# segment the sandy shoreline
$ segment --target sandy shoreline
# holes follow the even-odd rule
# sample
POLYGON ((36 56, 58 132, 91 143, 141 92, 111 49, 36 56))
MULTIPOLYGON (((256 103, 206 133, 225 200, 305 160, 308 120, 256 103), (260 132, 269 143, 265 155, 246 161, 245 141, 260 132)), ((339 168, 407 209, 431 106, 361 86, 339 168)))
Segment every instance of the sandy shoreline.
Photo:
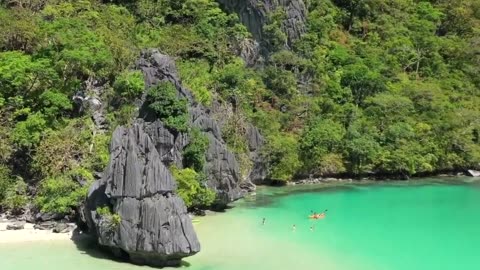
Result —
POLYGON ((37 230, 33 228, 33 224, 26 223, 23 230, 6 230, 7 225, 12 223, 8 222, 0 222, 0 244, 15 243, 33 242, 40 241, 51 241, 70 240, 72 236, 72 232, 66 233, 54 233, 50 230, 37 230))

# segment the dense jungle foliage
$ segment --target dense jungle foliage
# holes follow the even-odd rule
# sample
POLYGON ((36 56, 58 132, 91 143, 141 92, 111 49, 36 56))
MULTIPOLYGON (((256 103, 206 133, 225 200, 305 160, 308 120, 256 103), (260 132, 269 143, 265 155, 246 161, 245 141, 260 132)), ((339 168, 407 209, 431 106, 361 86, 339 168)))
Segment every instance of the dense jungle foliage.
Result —
MULTIPOLYGON (((269 179, 290 180, 297 176, 314 175, 355 175, 376 174, 409 176, 478 167, 480 158, 480 0, 305 0, 308 9, 307 32, 287 49, 286 36, 281 29, 282 9, 275 11, 263 28, 268 54, 255 66, 247 67, 238 55, 239 50, 251 41, 251 35, 234 14, 226 14, 214 0, 0 0, 0 206, 5 209, 20 213, 28 204, 44 212, 69 213, 84 198, 88 184, 94 180, 95 173, 104 169, 109 160, 108 145, 111 133, 117 125, 129 123, 137 110, 134 101, 144 93, 143 75, 133 68, 142 48, 155 48, 176 58, 183 83, 192 91, 197 101, 209 107, 217 99, 228 113, 223 114, 225 140, 238 157, 243 171, 247 173, 250 165, 245 131, 246 123, 250 122, 259 127, 267 142, 262 154, 268 165, 269 179), (108 130, 99 133, 92 121, 91 112, 71 100, 78 91, 91 92, 95 81, 105 89, 100 100, 107 104, 108 130)), ((203 184, 201 168, 204 161, 205 140, 198 134, 196 142, 186 150, 188 159, 185 169, 171 168, 180 185, 179 193, 190 206, 210 204, 214 195, 203 184)), ((185 101, 174 99, 170 85, 160 85, 147 93, 151 109, 172 128, 187 131, 185 101)))

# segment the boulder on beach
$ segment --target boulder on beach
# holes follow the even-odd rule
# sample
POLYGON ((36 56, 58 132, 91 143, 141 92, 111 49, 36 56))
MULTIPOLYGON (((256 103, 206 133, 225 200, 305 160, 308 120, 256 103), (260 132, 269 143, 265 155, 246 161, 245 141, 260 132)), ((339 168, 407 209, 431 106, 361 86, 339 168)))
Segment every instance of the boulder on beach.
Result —
POLYGON ((52 229, 53 233, 66 233, 70 232, 70 229, 68 225, 64 223, 59 223, 52 229))
POLYGON ((53 221, 48 221, 44 222, 38 223, 34 225, 34 229, 39 230, 51 230, 56 227, 57 223, 53 221))
POLYGON ((23 230, 24 228, 25 223, 21 222, 14 222, 16 223, 8 224, 6 227, 7 230, 23 230))
POLYGON ((467 174, 470 176, 475 177, 480 177, 480 171, 474 170, 467 170, 467 174))

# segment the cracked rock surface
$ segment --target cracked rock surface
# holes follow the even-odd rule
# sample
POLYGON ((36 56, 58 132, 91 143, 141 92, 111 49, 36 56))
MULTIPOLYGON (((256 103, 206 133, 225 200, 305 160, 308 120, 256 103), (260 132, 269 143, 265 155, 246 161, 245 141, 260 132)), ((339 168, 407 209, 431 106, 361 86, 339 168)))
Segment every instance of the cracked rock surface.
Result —
POLYGON ((108 247, 118 256, 127 256, 134 263, 158 266, 172 266, 179 265, 182 258, 193 255, 200 251, 200 246, 185 205, 181 198, 175 194, 176 184, 171 174, 165 165, 161 162, 161 158, 148 134, 144 132, 143 123, 136 123, 130 128, 120 127, 116 129, 113 135, 111 145, 111 159, 103 178, 95 183, 90 189, 86 209, 86 217, 89 228, 93 229, 100 245, 108 247), (98 213, 99 207, 109 207, 113 213, 108 215, 98 213), (119 222, 114 220, 115 215, 119 216, 119 222))

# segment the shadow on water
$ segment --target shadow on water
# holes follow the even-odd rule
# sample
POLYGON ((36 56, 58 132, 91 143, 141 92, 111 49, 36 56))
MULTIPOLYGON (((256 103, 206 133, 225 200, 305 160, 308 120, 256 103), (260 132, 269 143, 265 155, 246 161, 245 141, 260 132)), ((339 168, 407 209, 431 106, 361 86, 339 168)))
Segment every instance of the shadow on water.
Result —
POLYGON ((123 259, 116 257, 111 253, 103 249, 97 244, 96 239, 92 236, 81 232, 76 228, 72 235, 71 239, 74 244, 79 251, 83 254, 99 259, 114 261, 121 263, 127 263, 126 259, 123 259))
POLYGON ((189 262, 182 260, 178 267, 170 267, 172 266, 164 267, 159 267, 140 265, 135 264, 131 262, 125 258, 121 258, 114 256, 112 252, 98 245, 96 240, 93 236, 83 233, 82 234, 77 228, 72 235, 71 240, 75 245, 77 249, 81 252, 81 254, 87 255, 97 259, 104 260, 113 261, 121 264, 142 267, 142 269, 172 269, 187 268, 192 266, 189 262))

